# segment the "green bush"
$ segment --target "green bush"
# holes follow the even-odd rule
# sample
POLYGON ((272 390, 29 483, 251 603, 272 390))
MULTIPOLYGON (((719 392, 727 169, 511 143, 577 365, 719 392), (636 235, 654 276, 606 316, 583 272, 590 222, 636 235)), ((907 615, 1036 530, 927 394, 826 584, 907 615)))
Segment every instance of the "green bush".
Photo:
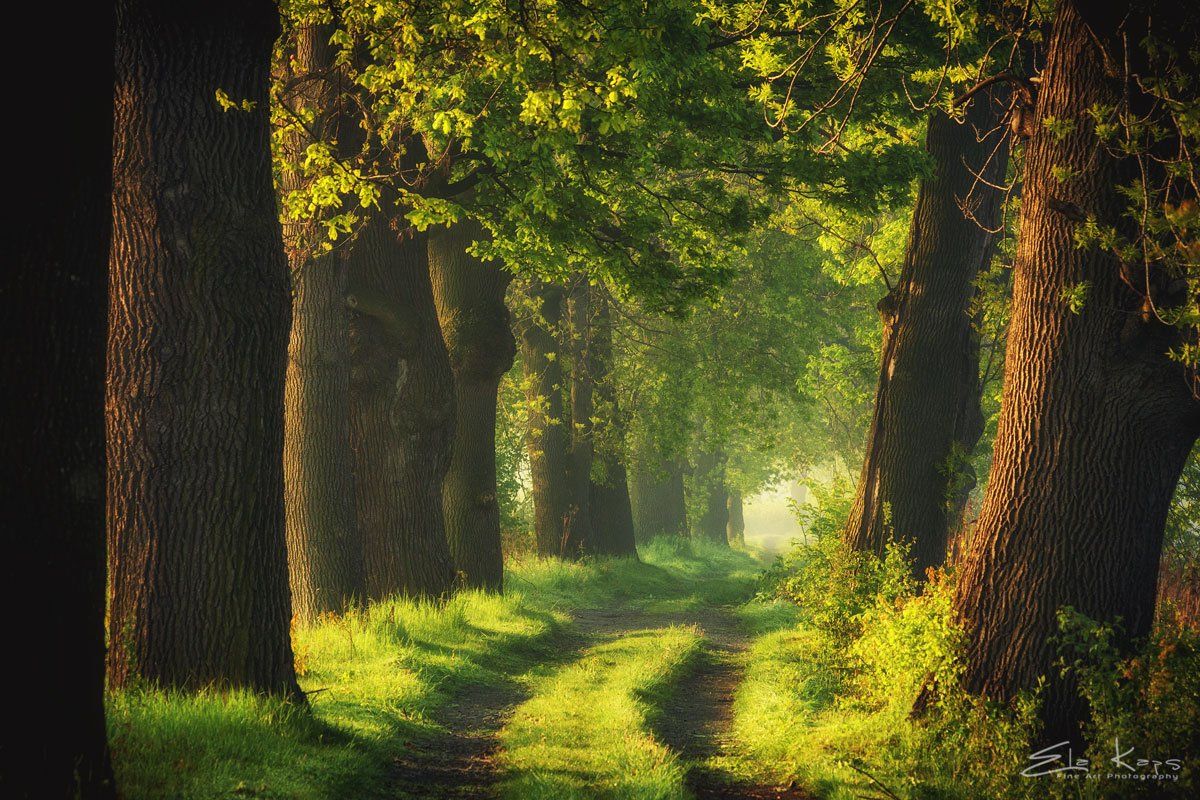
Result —
MULTIPOLYGON (((1181 760, 1178 781, 1110 780, 1097 769, 1086 782, 1023 777, 1039 727, 1038 691, 1023 693, 1010 705, 993 704, 960 689, 965 635, 953 619, 953 575, 938 572, 922 587, 911 581, 903 548, 892 546, 882 558, 849 550, 828 527, 813 543, 796 547, 765 573, 759 598, 796 603, 796 628, 768 634, 756 641, 736 707, 735 727, 745 761, 763 765, 774 780, 798 780, 828 798, 859 797, 866 791, 908 798, 993 798, 1190 796, 1200 748, 1200 635, 1180 625, 1161 621, 1152 637, 1132 657, 1118 650, 1119 632, 1066 609, 1060 614, 1062 669, 1073 671, 1092 713, 1087 728, 1093 764, 1109 764, 1115 737, 1138 746, 1133 758, 1181 760)), ((823 510, 812 511, 820 526, 823 510)))

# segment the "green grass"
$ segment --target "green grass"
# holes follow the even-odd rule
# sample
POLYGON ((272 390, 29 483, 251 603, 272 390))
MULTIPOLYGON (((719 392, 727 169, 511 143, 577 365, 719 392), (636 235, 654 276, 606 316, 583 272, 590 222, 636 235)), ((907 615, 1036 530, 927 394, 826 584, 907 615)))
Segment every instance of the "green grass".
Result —
MULTIPOLYGON (((465 686, 507 681, 554 659, 563 647, 574 647, 565 631, 572 613, 581 609, 627 607, 653 611, 691 608, 701 604, 741 602, 751 594, 760 563, 748 554, 671 540, 657 540, 641 549, 642 561, 600 559, 574 563, 528 558, 511 562, 504 597, 469 591, 440 604, 392 601, 294 632, 294 644, 302 688, 311 695, 311 713, 248 694, 209 692, 191 695, 145 690, 112 693, 108 699, 109 729, 118 781, 126 798, 293 798, 297 800, 379 796, 387 793, 387 765, 403 744, 435 731, 431 715, 465 686)), ((596 670, 607 658, 659 666, 658 677, 670 678, 670 665, 687 656, 685 629, 666 637, 672 647, 660 651, 653 637, 635 638, 584 658, 596 670)), ((625 684, 618 668, 611 678, 638 705, 657 684, 625 684)), ((539 684, 539 696, 547 690, 574 691, 570 682, 539 684)))
POLYGON ((684 797, 684 769, 675 756, 651 735, 648 722, 657 704, 700 650, 701 636, 696 628, 676 626, 632 632, 588 650, 580 660, 538 681, 532 698, 520 707, 502 733, 502 762, 511 775, 502 786, 502 796, 514 800, 570 800, 574 798, 627 798, 631 800, 671 800, 684 797))
POLYGON ((500 680, 506 675, 544 657, 563 619, 539 610, 518 592, 502 597, 467 591, 442 604, 393 601, 295 632, 294 643, 302 688, 310 695, 312 714, 244 693, 203 693, 196 695, 150 691, 112 693, 108 703, 110 735, 119 784, 128 798, 210 798, 236 796, 271 798, 312 798, 370 796, 383 790, 388 759, 402 741, 428 734, 433 726, 427 715, 462 685, 500 680))

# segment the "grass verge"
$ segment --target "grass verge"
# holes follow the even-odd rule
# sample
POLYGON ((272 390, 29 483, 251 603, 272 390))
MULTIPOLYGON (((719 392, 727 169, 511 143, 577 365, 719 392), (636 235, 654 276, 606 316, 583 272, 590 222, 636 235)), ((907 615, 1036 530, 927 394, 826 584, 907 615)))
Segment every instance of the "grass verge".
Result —
MULTIPOLYGON (((747 554, 674 540, 657 540, 641 548, 641 561, 603 558, 574 563, 524 557, 509 564, 506 595, 463 592, 441 604, 395 600, 295 631, 293 640, 302 688, 311 695, 311 713, 243 692, 184 694, 141 689, 111 693, 108 699, 109 730, 118 782, 128 800, 179 798, 189 800, 236 797, 307 799, 385 796, 388 783, 387 766, 403 744, 434 732, 433 712, 465 686, 501 682, 550 660, 563 643, 563 629, 576 610, 627 606, 655 611, 739 601, 751 594, 760 563, 747 554)), ((637 639, 590 662, 621 656, 652 662, 655 657, 637 639)))

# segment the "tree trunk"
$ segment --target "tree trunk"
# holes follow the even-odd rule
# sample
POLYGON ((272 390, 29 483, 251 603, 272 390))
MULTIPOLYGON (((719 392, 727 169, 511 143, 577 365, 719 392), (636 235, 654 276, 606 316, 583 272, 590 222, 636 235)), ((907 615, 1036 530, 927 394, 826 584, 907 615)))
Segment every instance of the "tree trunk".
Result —
POLYGON ((374 600, 398 594, 415 597, 438 597, 453 586, 454 572, 442 514, 442 483, 450 464, 454 427, 453 374, 438 325, 429 273, 427 236, 409 229, 399 232, 380 214, 363 228, 351 257, 349 304, 352 310, 351 339, 351 436, 355 457, 355 482, 367 596, 374 600))
POLYGON ((725 482, 725 459, 723 454, 718 451, 704 450, 697 456, 695 467, 695 484, 701 494, 702 510, 696 533, 699 538, 718 544, 728 544, 727 531, 729 518, 728 513, 727 488, 725 482))
POLYGON ((727 505, 728 510, 727 539, 730 544, 745 545, 745 525, 742 493, 736 489, 731 489, 728 494, 727 505))
MULTIPOLYGON (((15 798, 67 797, 94 800, 115 798, 106 737, 104 709, 104 372, 108 259, 111 225, 114 19, 112 5, 98 4, 70 10, 44 4, 23 4, 9 9, 15 31, 53 31, 71 81, 69 102, 57 91, 28 91, 21 95, 21 115, 39 125, 39 143, 51 157, 11 159, 7 176, 22 192, 9 232, 10 262, 0 275, 4 348, 0 351, 6 383, 7 410, 0 418, 0 481, 4 498, 0 511, 6 549, 4 581, 11 671, 26 701, 9 703, 0 796, 15 798)), ((19 48, 10 48, 9 75, 25 68, 19 48)))
POLYGON ((589 367, 595 386, 593 415, 600 420, 599 426, 588 420, 594 450, 589 493, 592 531, 605 543, 605 551, 613 555, 635 557, 637 553, 632 511, 624 453, 624 424, 614 382, 611 310, 603 293, 592 292, 592 314, 589 337, 589 367))
POLYGON ((429 242, 430 269, 440 324, 454 375, 456 414, 453 454, 443 487, 443 505, 447 537, 456 568, 469 586, 501 591, 503 584, 503 561, 496 473, 496 417, 499 382, 512 365, 516 349, 504 296, 511 276, 496 263, 482 262, 467 253, 466 248, 486 235, 480 225, 472 220, 463 220, 449 229, 431 235, 429 242))
POLYGON ((645 542, 657 536, 686 536, 688 532, 683 470, 678 459, 660 465, 638 461, 635 465, 631 493, 631 502, 638 541, 645 542))
POLYGON ((520 349, 529 409, 528 441, 536 539, 539 555, 569 555, 565 524, 569 516, 569 487, 566 478, 571 454, 563 398, 563 375, 560 343, 557 334, 562 322, 564 293, 561 287, 536 281, 528 289, 529 307, 519 325, 520 349))
POLYGON ((1027 150, 1020 240, 1016 261, 1003 402, 989 487, 957 587, 956 608, 968 632, 965 680, 968 689, 1003 701, 1047 678, 1043 711, 1047 742, 1076 737, 1084 709, 1074 686, 1055 669, 1056 612, 1067 605, 1104 623, 1120 620, 1124 641, 1132 643, 1147 633, 1154 614, 1156 581, 1167 507, 1189 449, 1200 431, 1200 403, 1190 393, 1182 366, 1167 359, 1166 349, 1178 341, 1178 332, 1141 313, 1144 298, 1121 278, 1122 265, 1108 253, 1075 245, 1074 235, 1088 215, 1123 229, 1124 202, 1115 189, 1133 180, 1137 165, 1116 159, 1097 142, 1087 114, 1089 107, 1121 104, 1123 82, 1108 75, 1099 43, 1112 39, 1112 30, 1087 29, 1076 1, 1059 4, 1034 119, 1075 120, 1076 129, 1063 133, 1035 123, 1027 150), (1077 314, 1070 310, 1063 293, 1086 279, 1091 289, 1077 314), (1053 177, 1067 168, 1078 175, 1062 182, 1053 177))
POLYGON ((970 103, 965 124, 958 124, 939 111, 930 119, 926 147, 933 161, 933 174, 921 183, 912 221, 905 260, 896 285, 878 305, 884 321, 882 357, 874 408, 856 498, 843 535, 853 548, 882 554, 891 539, 909 544, 915 574, 922 579, 927 569, 944 563, 949 529, 957 524, 966 495, 961 488, 975 483, 968 460, 984 428, 980 410, 979 341, 971 307, 976 278, 991 260, 998 236, 987 232, 1000 226, 1000 192, 974 179, 972 170, 996 186, 1004 182, 1008 148, 997 128, 1002 120, 991 97, 983 93, 970 103), (969 202, 974 221, 966 216, 959 204, 969 202), (980 133, 994 131, 980 143, 980 133))
POLYGON ((592 307, 591 289, 585 277, 576 275, 567 297, 569 326, 565 334, 569 339, 568 349, 571 353, 569 438, 570 446, 567 477, 568 499, 564 536, 566 544, 564 555, 573 559, 583 555, 607 554, 610 549, 602 531, 593 530, 591 523, 591 471, 594 452, 592 428, 594 384, 591 343, 592 307))
MULTIPOLYGON (((286 222, 284 229, 293 285, 293 321, 289 343, 284 412, 284 470, 289 572, 295 617, 308 622, 323 614, 340 613, 363 596, 362 544, 358 534, 353 491, 353 461, 349 436, 349 313, 346 304, 347 280, 345 247, 324 254, 319 250, 325 231, 317 222, 286 222)), ((337 139, 344 150, 352 137, 353 119, 336 112, 339 103, 335 78, 323 77, 334 69, 334 52, 328 41, 333 31, 329 25, 306 25, 297 32, 295 74, 308 80, 301 98, 303 105, 317 112, 313 133, 318 140, 337 139)), ((283 185, 285 192, 301 188, 304 180, 296 171, 285 171, 283 185)), ((310 141, 297 135, 290 158, 298 162, 310 141)))
POLYGON ((298 698, 289 637, 290 606, 285 542, 282 469, 284 384, 289 318, 288 278, 272 183, 268 120, 268 68, 279 17, 273 3, 164 5, 131 1, 118 3, 114 216, 107 388, 110 599, 109 676, 115 686, 129 686, 139 678, 168 687, 238 686, 298 698), (248 107, 224 111, 214 96, 217 87, 248 107))

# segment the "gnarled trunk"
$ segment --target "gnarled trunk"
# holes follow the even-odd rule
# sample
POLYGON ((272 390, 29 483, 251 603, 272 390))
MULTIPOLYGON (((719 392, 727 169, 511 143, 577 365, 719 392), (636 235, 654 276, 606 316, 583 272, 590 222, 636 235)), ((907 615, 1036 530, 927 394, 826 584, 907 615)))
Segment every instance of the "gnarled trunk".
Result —
POLYGON ((118 4, 114 217, 107 374, 110 603, 109 678, 115 686, 130 685, 139 678, 169 687, 241 686, 263 692, 299 697, 289 638, 290 605, 285 544, 282 471, 284 382, 289 318, 288 277, 272 184, 268 121, 268 67, 279 15, 271 2, 164 5, 130 0, 118 4), (218 88, 248 107, 225 112, 213 95, 218 88))
POLYGON ((603 551, 614 555, 636 557, 637 553, 632 511, 624 453, 624 421, 617 396, 613 369, 612 320, 607 297, 601 292, 592 291, 592 312, 589 328, 588 368, 595 385, 593 415, 601 420, 599 424, 586 420, 593 443, 593 462, 589 489, 591 525, 594 536, 603 542, 603 551))
POLYGON ((534 504, 535 535, 539 555, 569 555, 565 523, 569 518, 570 490, 566 479, 570 460, 570 440, 564 406, 562 356, 558 333, 563 317, 564 293, 561 287, 538 281, 528 287, 529 308, 523 313, 519 326, 521 356, 526 386, 529 418, 527 444, 530 460, 531 488, 534 504))
MULTIPOLYGON (((292 277, 292 328, 289 342, 284 411, 284 470, 289 572, 294 616, 306 622, 327 613, 340 613, 363 596, 362 544, 358 534, 353 490, 353 461, 349 436, 349 314, 346 304, 347 278, 346 245, 330 252, 320 252, 325 230, 314 222, 289 222, 283 227, 292 277)), ((345 151, 349 146, 355 121, 340 109, 333 48, 329 43, 332 25, 307 25, 297 31, 295 75, 308 79, 298 100, 318 113, 309 129, 318 140, 337 139, 345 151)), ((284 191, 302 188, 303 176, 288 170, 283 177, 284 191)), ((296 136, 289 158, 299 161, 309 140, 296 136)))
POLYGON ((975 179, 972 170, 991 184, 1002 184, 1008 160, 994 100, 985 94, 974 98, 963 125, 936 111, 930 121, 926 145, 934 163, 933 175, 922 182, 913 216, 905 260, 896 285, 879 305, 884 324, 882 357, 874 407, 856 499, 843 535, 852 547, 881 554, 892 537, 908 545, 916 576, 944 563, 949 529, 957 524, 966 495, 961 488, 974 482, 968 460, 984 428, 980 409, 979 342, 971 307, 976 278, 991 260, 997 236, 987 231, 1000 226, 1000 192, 975 179), (967 218, 959 204, 969 202, 974 220, 967 218), (990 131, 991 135, 979 142, 980 134, 990 131))
POLYGON ((462 220, 449 229, 432 234, 429 241, 430 270, 441 329, 454 374, 456 419, 453 453, 443 487, 443 505, 447 537, 456 568, 463 577, 467 586, 501 590, 503 583, 503 562, 496 476, 496 416, 499 381, 512 365, 516 349, 504 296, 511 276, 496 263, 482 262, 465 251, 472 242, 484 238, 483 227, 473 220, 462 220))
MULTIPOLYGON (((1075 245, 1075 234, 1088 216, 1123 229, 1128 220, 1117 189, 1137 176, 1137 164, 1118 160, 1097 143, 1088 109, 1121 104, 1124 82, 1107 74, 1100 43, 1114 41, 1114 29, 1088 29, 1082 14, 1105 9, 1067 0, 1059 5, 1034 118, 1074 121, 1075 129, 1063 132, 1035 123, 1027 151, 1020 239, 1016 262, 1002 410, 988 490, 959 582, 955 606, 968 631, 965 680, 969 689, 1003 701, 1047 678, 1043 709, 1048 742, 1076 737, 1084 708, 1075 688, 1055 667, 1056 612, 1067 605, 1103 623, 1121 620, 1123 642, 1133 642, 1147 633, 1154 614, 1156 581, 1168 504, 1190 448, 1200 430, 1200 402, 1191 395, 1181 366, 1166 356, 1178 333, 1141 311, 1144 298, 1122 278, 1122 265, 1109 253, 1075 245), (1065 294, 1086 280, 1090 288, 1079 313, 1071 312, 1065 294), (1058 180, 1065 170, 1074 170, 1071 179, 1058 180)), ((1111 44, 1110 63, 1124 63, 1120 49, 1111 44)), ((1170 11, 1177 4, 1157 3, 1156 11, 1170 11)))
MULTIPOLYGON (((11 671, 27 701, 9 703, 0 790, 2 797, 108 799, 115 797, 106 738, 104 707, 104 372, 112 168, 113 6, 99 3, 69 10, 48 4, 21 4, 7 10, 15 30, 52 32, 71 81, 69 99, 56 90, 23 92, 20 116, 39 125, 39 144, 50 157, 11 159, 7 178, 22 191, 8 234, 9 263, 0 275, 4 348, 0 352, 6 383, 6 411, 0 418, 0 526, 5 532, 4 585, 11 671)), ((8 47, 10 74, 18 74, 22 50, 8 47)))
POLYGON ((662 464, 648 463, 640 459, 635 463, 631 491, 631 502, 638 541, 647 541, 657 536, 686 536, 688 532, 683 468, 680 460, 674 459, 662 464))
POLYGON ((415 597, 438 597, 453 586, 454 570, 443 523, 442 482, 450 463, 454 423, 453 376, 437 320, 429 274, 426 235, 409 229, 398 231, 381 213, 365 225, 351 255, 348 302, 351 309, 351 438, 355 459, 355 484, 367 597, 376 599, 398 594, 415 597))

